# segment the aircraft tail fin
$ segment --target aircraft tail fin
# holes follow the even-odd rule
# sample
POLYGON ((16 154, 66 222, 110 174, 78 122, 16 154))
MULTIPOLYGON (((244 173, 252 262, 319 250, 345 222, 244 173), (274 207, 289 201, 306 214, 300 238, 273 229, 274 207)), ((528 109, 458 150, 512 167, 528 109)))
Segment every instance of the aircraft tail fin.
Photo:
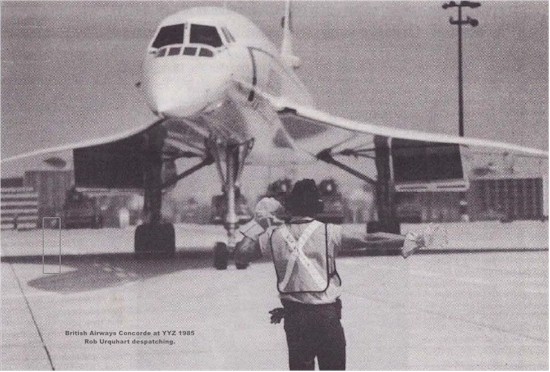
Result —
POLYGON ((291 0, 287 0, 285 4, 285 11, 284 15, 282 19, 283 37, 281 48, 281 56, 284 62, 290 67, 297 68, 301 65, 301 61, 299 57, 295 56, 293 52, 292 17, 291 4, 291 0))

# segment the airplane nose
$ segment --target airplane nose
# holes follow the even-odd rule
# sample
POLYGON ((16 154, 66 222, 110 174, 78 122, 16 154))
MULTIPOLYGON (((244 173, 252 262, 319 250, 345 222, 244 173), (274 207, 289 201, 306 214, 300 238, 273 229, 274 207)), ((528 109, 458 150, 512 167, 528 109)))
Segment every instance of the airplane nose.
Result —
POLYGON ((152 110, 163 116, 192 116, 197 113, 208 104, 210 91, 209 87, 199 84, 195 79, 175 79, 170 76, 157 76, 152 82, 149 88, 149 101, 152 110))
POLYGON ((211 104, 222 98, 229 80, 229 72, 218 65, 201 65, 188 63, 166 71, 159 68, 146 74, 145 83, 145 91, 148 104, 153 111, 163 116, 191 117, 196 115, 211 104))
POLYGON ((155 111, 164 116, 192 116, 201 110, 208 102, 206 92, 197 89, 193 89, 188 85, 173 89, 163 87, 159 87, 154 94, 153 102, 153 106, 155 106, 155 111))

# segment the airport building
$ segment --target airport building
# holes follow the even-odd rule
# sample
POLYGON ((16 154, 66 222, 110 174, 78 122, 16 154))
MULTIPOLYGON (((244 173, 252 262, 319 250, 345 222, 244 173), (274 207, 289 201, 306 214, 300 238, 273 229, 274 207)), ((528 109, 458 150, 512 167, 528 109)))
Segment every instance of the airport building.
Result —
MULTIPOLYGON (((548 178, 539 175, 522 173, 522 174, 490 172, 481 175, 474 172, 470 175, 469 188, 465 195, 467 218, 470 221, 499 220, 503 222, 517 220, 536 220, 548 218, 547 202, 548 178)), ((460 192, 405 192, 396 194, 396 206, 398 218, 403 222, 415 223, 424 222, 447 222, 460 221, 465 218, 461 204, 463 197, 460 192)))
POLYGON ((2 229, 16 228, 19 229, 27 229, 39 227, 43 217, 50 217, 59 216, 64 204, 66 191, 70 188, 73 182, 73 173, 69 170, 33 170, 31 171, 26 171, 23 177, 9 178, 2 179, 1 188, 2 188, 1 201, 1 215, 2 229))
POLYGON ((70 189, 73 183, 73 172, 70 170, 32 170, 25 172, 23 179, 25 187, 29 187, 34 189, 38 196, 38 212, 39 222, 44 217, 53 217, 60 216, 65 201, 66 191, 70 189))
MULTIPOLYGON (((545 217, 543 205, 543 177, 537 178, 487 178, 472 180, 466 196, 468 216, 469 221, 494 220, 510 221, 515 220, 528 220, 541 219, 545 217)), ((398 193, 397 198, 397 213, 400 220, 404 222, 445 222, 460 221, 463 217, 460 209, 461 195, 456 192, 420 192, 416 193, 398 193)))
POLYGON ((23 186, 23 180, 19 178, 11 178, 7 179, 3 179, 1 185, 2 190, 0 203, 1 229, 32 229, 36 228, 38 219, 38 194, 31 188, 23 186))
POLYGON ((2 229, 33 229, 41 226, 42 217, 62 217, 62 223, 64 227, 119 227, 138 222, 141 204, 134 200, 140 197, 132 192, 112 190, 88 190, 82 193, 74 191, 70 193, 74 184, 74 175, 72 170, 47 169, 26 171, 23 177, 5 178, 1 179, 1 217, 2 229))

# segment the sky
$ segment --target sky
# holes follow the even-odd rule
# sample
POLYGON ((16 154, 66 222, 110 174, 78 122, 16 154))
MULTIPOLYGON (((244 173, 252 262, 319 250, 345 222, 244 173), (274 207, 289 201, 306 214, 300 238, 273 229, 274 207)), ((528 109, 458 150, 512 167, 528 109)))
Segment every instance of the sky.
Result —
MULTIPOLYGON (((183 8, 206 5, 222 6, 222 2, 5 2, 1 2, 1 157, 41 148, 103 136, 156 120, 135 85, 140 79, 142 61, 146 46, 161 19, 183 8)), ((298 72, 320 109, 343 117, 386 126, 454 134, 458 133, 457 94, 457 29, 449 24, 449 16, 456 16, 456 10, 442 10, 440 1, 420 2, 312 2, 294 2, 293 15, 296 53, 304 62, 298 72)), ((480 8, 463 12, 480 20, 478 28, 467 27, 463 30, 465 130, 467 136, 498 140, 548 150, 548 2, 485 1, 480 8)), ((228 7, 249 17, 278 45, 281 39, 280 20, 284 7, 283 2, 228 2, 228 7)), ((258 176, 264 181, 273 180, 283 174, 320 177, 336 174, 334 170, 321 163, 306 169, 266 169, 245 171, 243 182, 256 183, 258 176)), ((211 184, 216 171, 208 170, 182 182, 184 189, 209 194, 213 191, 199 185, 211 184)), ((3 165, 2 176, 19 174, 30 165, 23 163, 3 165)), ((356 186, 358 181, 341 175, 343 181, 356 186)))

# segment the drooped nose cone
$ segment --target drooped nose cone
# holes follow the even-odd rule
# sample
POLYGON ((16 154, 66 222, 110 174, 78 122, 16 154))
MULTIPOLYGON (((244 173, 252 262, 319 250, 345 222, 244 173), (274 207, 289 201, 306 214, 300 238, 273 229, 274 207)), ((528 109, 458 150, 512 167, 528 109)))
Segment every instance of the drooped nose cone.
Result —
POLYGON ((160 116, 169 117, 192 117, 197 115, 211 104, 222 98, 230 80, 231 72, 226 65, 215 59, 197 58, 160 58, 152 61, 144 70, 144 90, 149 107, 160 116))
POLYGON ((208 99, 211 88, 206 86, 196 79, 183 79, 167 74, 162 74, 154 77, 149 87, 149 104, 152 110, 163 116, 179 116, 186 117, 195 115, 208 104, 208 99))

